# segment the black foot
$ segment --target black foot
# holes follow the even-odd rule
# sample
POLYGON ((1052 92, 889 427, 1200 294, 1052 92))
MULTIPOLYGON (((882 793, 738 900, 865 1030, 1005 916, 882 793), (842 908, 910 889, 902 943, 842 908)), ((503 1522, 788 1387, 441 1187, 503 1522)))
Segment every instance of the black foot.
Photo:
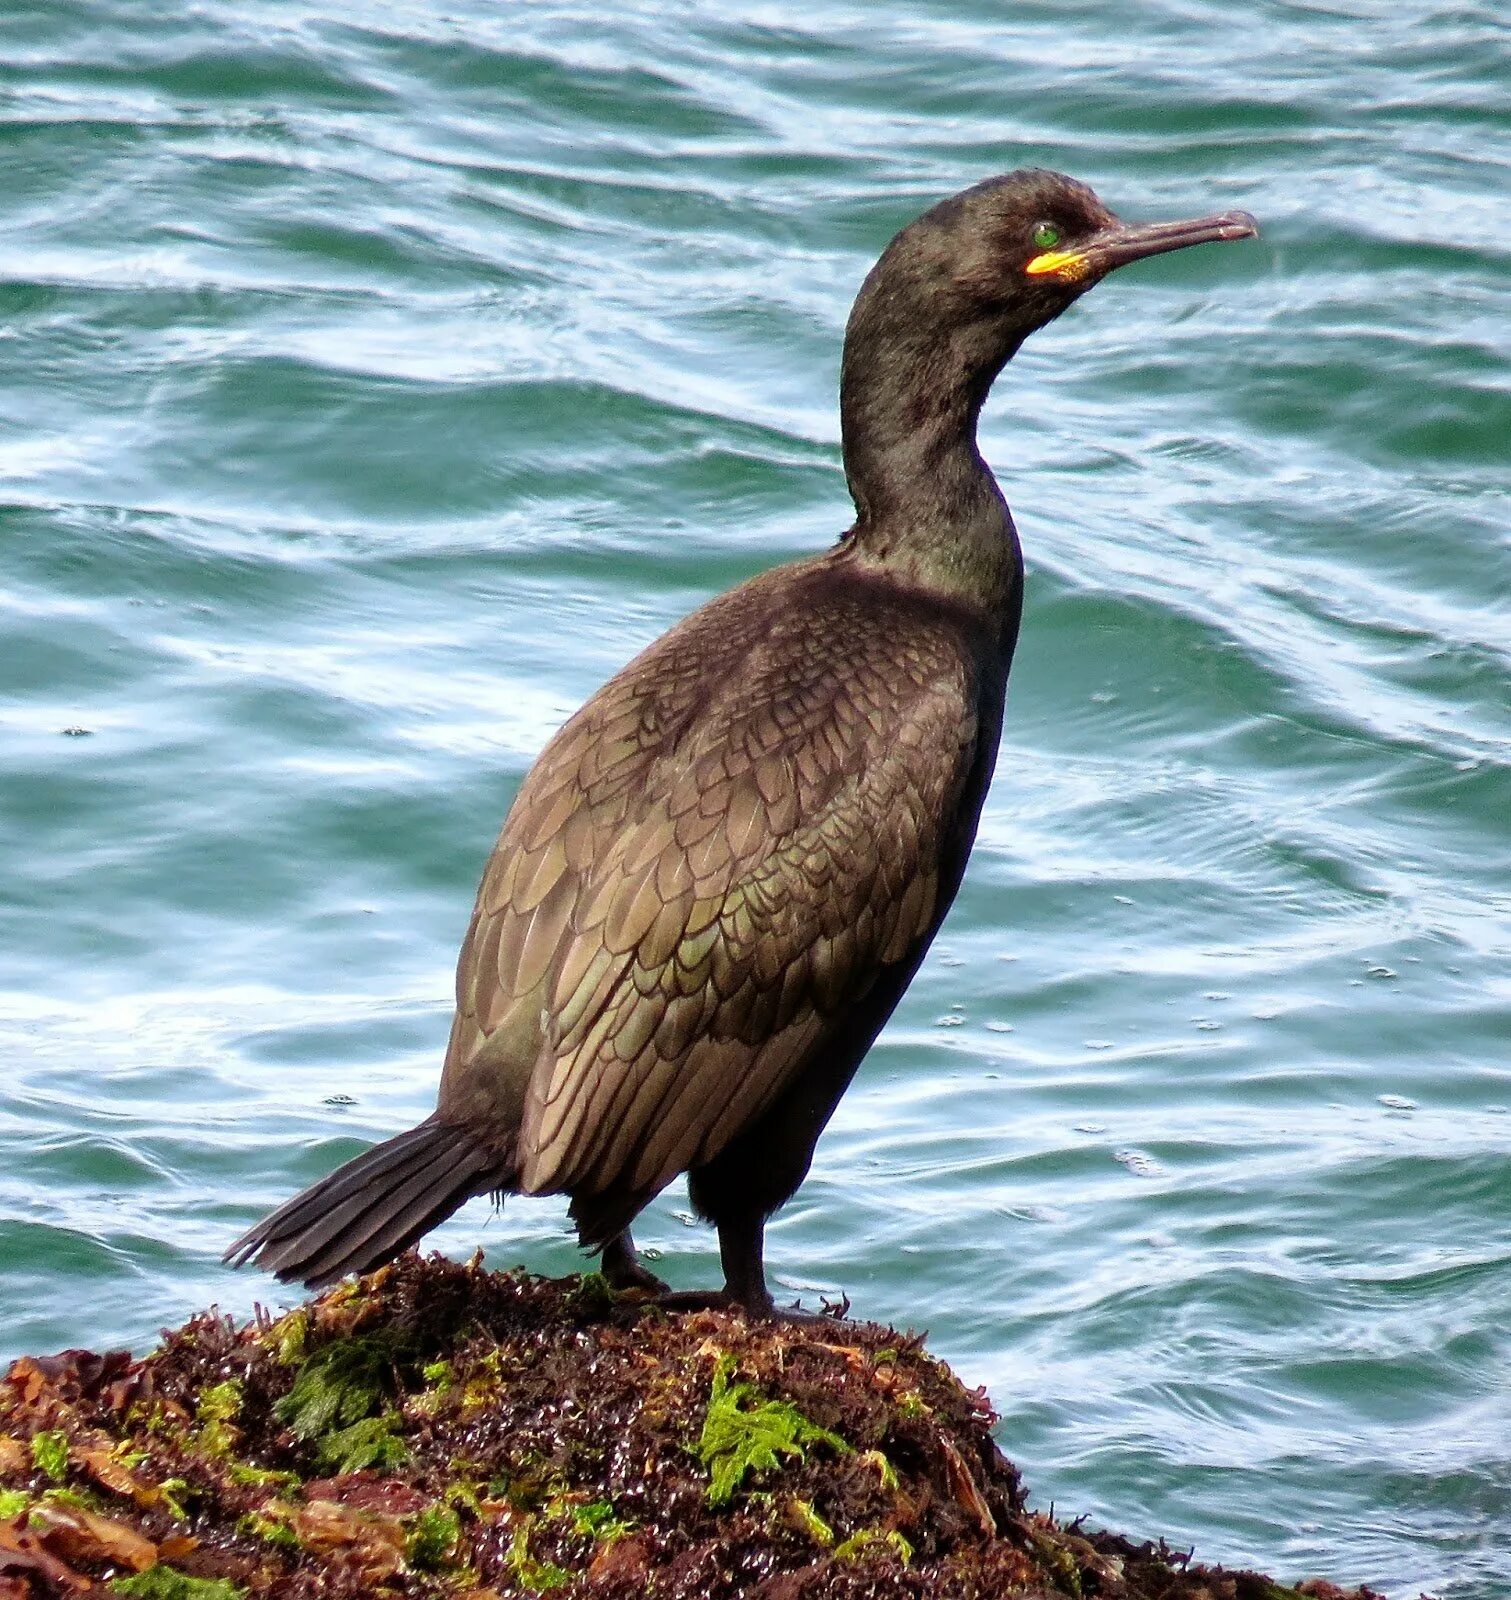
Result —
POLYGON ((735 1303, 727 1293, 722 1291, 669 1291, 656 1297, 656 1304, 665 1309, 677 1311, 730 1310, 735 1309, 735 1303))
POLYGON ((685 1311, 713 1310, 744 1313, 749 1320, 807 1325, 818 1323, 831 1324, 835 1320, 831 1314, 805 1311, 796 1303, 790 1306, 778 1306, 767 1294, 746 1300, 727 1289, 722 1291, 676 1291, 656 1296, 656 1305, 668 1310, 685 1311))
POLYGON ((636 1254, 630 1233, 628 1228, 603 1249, 600 1267, 603 1276, 614 1290, 640 1289, 653 1294, 664 1294, 668 1289, 668 1285, 643 1265, 636 1254))
POLYGON ((816 1312, 804 1310, 799 1303, 794 1302, 791 1306, 773 1305, 761 1315, 763 1319, 786 1325, 809 1327, 819 1326, 833 1327, 835 1319, 827 1312, 816 1312))

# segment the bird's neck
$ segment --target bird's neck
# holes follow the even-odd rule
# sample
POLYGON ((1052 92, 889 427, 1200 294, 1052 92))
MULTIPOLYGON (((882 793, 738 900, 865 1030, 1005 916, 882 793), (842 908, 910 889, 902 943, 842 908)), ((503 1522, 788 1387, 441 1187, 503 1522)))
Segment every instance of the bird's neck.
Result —
POLYGON ((977 422, 990 386, 1018 343, 981 326, 947 327, 899 314, 903 306, 870 303, 863 294, 847 332, 841 380, 841 414, 844 466, 858 517, 849 538, 857 557, 996 614, 1012 606, 1021 581, 1021 554, 1008 506, 976 443, 977 422))

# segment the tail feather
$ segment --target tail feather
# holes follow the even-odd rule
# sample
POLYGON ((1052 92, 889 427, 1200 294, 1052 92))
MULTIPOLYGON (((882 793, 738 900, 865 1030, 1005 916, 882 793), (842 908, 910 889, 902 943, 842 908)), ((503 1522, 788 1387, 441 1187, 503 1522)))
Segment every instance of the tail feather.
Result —
POLYGON ((504 1162, 466 1130, 431 1119, 365 1152, 289 1200, 234 1242, 222 1258, 236 1267, 253 1260, 282 1279, 320 1288, 351 1272, 366 1272, 392 1259, 471 1197, 500 1186, 504 1162))
MULTIPOLYGON (((378 1144, 330 1173, 311 1188, 319 1187, 325 1204, 332 1206, 363 1190, 384 1173, 412 1158, 417 1150, 428 1145, 434 1134, 434 1119, 429 1119, 378 1144)), ((270 1214, 266 1221, 270 1224, 299 1208, 309 1191, 302 1191, 270 1214)))
POLYGON ((323 1231, 331 1240, 313 1256, 305 1255, 305 1240, 300 1240, 301 1272, 324 1279, 341 1276, 348 1270, 367 1270, 378 1262, 368 1260, 376 1253, 379 1261, 391 1258, 429 1226, 439 1204, 446 1216, 474 1191, 471 1180, 479 1170, 461 1162, 459 1175, 456 1152, 446 1147, 435 1154, 426 1165, 392 1174, 380 1191, 352 1196, 328 1221, 323 1231))

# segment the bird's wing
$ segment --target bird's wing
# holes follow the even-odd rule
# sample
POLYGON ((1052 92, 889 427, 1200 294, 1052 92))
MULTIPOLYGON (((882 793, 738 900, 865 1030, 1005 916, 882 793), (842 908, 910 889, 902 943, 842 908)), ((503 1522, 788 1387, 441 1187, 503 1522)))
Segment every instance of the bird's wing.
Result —
POLYGON ((523 1190, 654 1193, 679 1172, 708 1160, 775 1097, 885 966, 907 960, 935 923, 941 841, 971 763, 976 727, 968 666, 947 631, 910 627, 905 644, 860 607, 855 614, 774 627, 734 652, 739 671, 709 673, 709 657, 726 655, 706 639, 697 701, 683 714, 657 690, 637 698, 618 686, 676 685, 676 671, 625 673, 590 703, 579 732, 551 748, 517 800, 484 885, 468 947, 468 997, 479 1027, 526 995, 539 1033, 514 1157, 523 1190))

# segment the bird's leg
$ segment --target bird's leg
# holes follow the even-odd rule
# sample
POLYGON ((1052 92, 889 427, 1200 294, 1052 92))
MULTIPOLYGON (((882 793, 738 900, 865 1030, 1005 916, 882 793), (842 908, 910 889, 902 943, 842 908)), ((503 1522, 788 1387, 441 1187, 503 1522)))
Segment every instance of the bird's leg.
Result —
POLYGON ((721 1257, 726 1277, 725 1298, 728 1304, 741 1307, 751 1319, 772 1320, 787 1323, 821 1323, 832 1326, 836 1314, 842 1316, 850 1306, 847 1298, 842 1312, 807 1312, 797 1303, 780 1307, 775 1304, 766 1284, 764 1269, 764 1217, 747 1217, 718 1223, 721 1257))
POLYGON ((832 1315, 805 1312, 796 1304, 789 1307, 777 1307, 766 1285, 763 1260, 764 1217, 747 1215, 736 1218, 725 1217, 717 1222, 721 1256, 726 1282, 723 1291, 677 1291, 659 1295, 657 1303, 666 1309, 683 1311, 710 1310, 742 1310, 751 1320, 799 1323, 833 1323, 832 1315))
POLYGON ((600 1266, 602 1274, 612 1288, 618 1290, 636 1288, 659 1294, 667 1291, 668 1285, 647 1269, 638 1258, 629 1229, 626 1228, 603 1248, 600 1266))
POLYGON ((766 1284, 764 1270, 764 1217, 746 1217, 722 1220, 717 1223, 722 1267, 725 1274, 725 1295, 730 1304, 740 1306, 753 1318, 771 1318, 776 1308, 766 1284))
POLYGON ((747 1215, 736 1218, 722 1217, 717 1223, 721 1257, 726 1281, 723 1291, 678 1291, 661 1295, 658 1302, 667 1309, 688 1311, 741 1309, 752 1319, 767 1320, 784 1314, 777 1312, 765 1283, 763 1263, 764 1219, 747 1215))
POLYGON ((773 1305, 762 1260, 762 1244, 767 1228, 763 1218, 719 1218, 719 1258, 723 1263, 723 1290, 680 1290, 661 1296, 658 1302, 668 1310, 741 1310, 752 1320, 763 1322, 784 1314, 773 1305))
POLYGON ((721 1259, 725 1275, 725 1288, 719 1292, 682 1292, 663 1295, 658 1302, 669 1309, 682 1310, 717 1309, 743 1311, 751 1320, 794 1322, 825 1320, 796 1306, 777 1308, 766 1285, 763 1260, 764 1240, 764 1217, 748 1214, 735 1217, 725 1216, 717 1221, 721 1259))

